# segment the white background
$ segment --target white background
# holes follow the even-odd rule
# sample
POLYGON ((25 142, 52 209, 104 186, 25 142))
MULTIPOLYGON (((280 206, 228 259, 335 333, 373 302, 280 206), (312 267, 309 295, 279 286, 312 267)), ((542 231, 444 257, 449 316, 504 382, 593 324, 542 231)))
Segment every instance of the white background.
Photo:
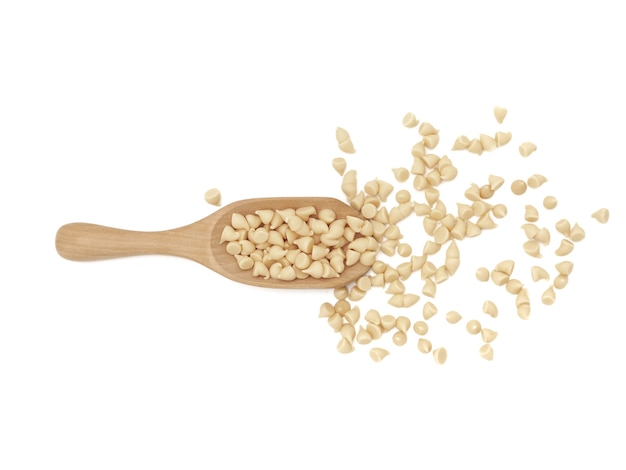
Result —
MULTIPOLYGON (((626 357, 623 283, 625 76, 623 62, 624 29, 616 2, 386 2, 332 2, 305 5, 292 2, 179 2, 156 1, 58 2, 4 1, 0 5, 0 190, 3 217, 0 301, 0 469, 323 468, 624 468, 624 361, 626 357), (431 320, 431 341, 450 352, 444 367, 417 352, 415 335, 401 348, 382 342, 392 355, 376 365, 363 345, 347 356, 334 350, 338 338, 317 314, 320 303, 333 300, 332 292, 266 290, 236 284, 188 260, 156 256, 90 263, 67 262, 54 252, 55 231, 64 223, 81 221, 139 230, 161 230, 193 222, 215 210, 202 199, 207 188, 220 187, 225 203, 249 197, 322 195, 344 198, 330 160, 340 154, 333 136, 337 125, 349 130, 358 153, 346 157, 362 183, 376 176, 394 183, 390 168, 411 165, 410 149, 419 137, 399 123, 408 110, 440 129, 441 143, 435 153, 448 154, 459 168, 459 180, 441 187, 442 197, 452 211, 470 182, 484 184, 489 173, 508 179, 494 199, 509 205, 509 214, 498 229, 461 243, 461 268, 433 300, 441 312, 431 320), (538 300, 547 283, 531 283, 528 267, 535 262, 554 273, 552 252, 560 238, 552 228, 558 217, 578 221, 588 234, 569 257, 575 265, 570 282, 550 308, 538 300), (492 285, 476 282, 474 270, 507 258, 517 259, 516 275, 529 285, 533 311, 528 323, 515 317, 513 297, 492 285), (557 197, 560 205, 550 213, 542 209, 539 224, 552 229, 553 240, 541 260, 532 260, 521 251, 524 203, 538 205, 548 193, 557 197), (451 308, 498 331, 492 363, 478 357, 480 339, 444 322, 444 313, 451 308), (510 146, 479 156, 448 151, 457 136, 501 131, 514 132, 510 146), (507 185, 534 172, 548 175, 549 183, 518 198, 511 195, 507 185), (515 149, 524 140, 534 141, 540 150, 523 160, 515 149), (588 216, 603 205, 612 210, 610 222, 603 226, 588 216), (493 320, 480 311, 486 297, 500 305, 500 316, 493 320), (501 126, 492 118, 493 105, 508 107, 509 115, 501 126)), ((374 293, 357 303, 363 312, 374 307, 398 315, 374 293)), ((424 236, 407 222, 405 238, 421 251, 424 236)), ((406 314, 418 320, 424 299, 406 314)), ((409 289, 421 293, 418 280, 409 289)))

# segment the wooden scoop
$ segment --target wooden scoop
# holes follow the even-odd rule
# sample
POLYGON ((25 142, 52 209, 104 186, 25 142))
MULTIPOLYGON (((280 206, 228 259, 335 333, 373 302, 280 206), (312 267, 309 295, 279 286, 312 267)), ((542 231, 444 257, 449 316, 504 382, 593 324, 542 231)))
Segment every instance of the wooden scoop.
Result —
POLYGON ((332 288, 347 285, 363 276, 370 268, 359 263, 348 267, 337 278, 317 279, 311 277, 292 281, 284 281, 272 278, 254 277, 251 270, 241 270, 234 257, 226 252, 226 243, 220 244, 221 235, 225 226, 230 225, 232 213, 252 214, 261 209, 277 210, 313 206, 319 211, 324 208, 332 209, 340 219, 350 215, 361 218, 359 211, 334 198, 316 197, 295 197, 293 198, 260 198, 243 200, 229 204, 209 216, 189 225, 169 230, 152 232, 131 231, 84 223, 72 223, 62 226, 56 234, 56 249, 63 258, 76 261, 90 261, 138 255, 155 254, 171 255, 191 259, 234 281, 255 286, 278 288, 332 288))

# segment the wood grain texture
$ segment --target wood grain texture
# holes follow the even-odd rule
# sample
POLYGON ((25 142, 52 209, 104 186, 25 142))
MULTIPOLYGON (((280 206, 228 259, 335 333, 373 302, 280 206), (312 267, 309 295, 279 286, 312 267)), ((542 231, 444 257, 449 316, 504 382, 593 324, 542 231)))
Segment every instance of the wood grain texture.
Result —
POLYGON ((344 218, 348 215, 362 217, 359 211, 334 198, 310 197, 282 198, 259 198, 237 201, 222 208, 207 217, 186 226, 164 231, 148 232, 126 230, 85 223, 73 223, 62 226, 58 231, 56 237, 56 249, 61 256, 67 259, 77 261, 90 261, 140 255, 155 254, 177 256, 195 261, 236 282, 262 287, 283 288, 332 288, 347 285, 364 275, 370 268, 358 263, 345 269, 339 278, 323 279, 310 278, 287 281, 252 276, 252 270, 243 271, 239 268, 234 257, 225 251, 226 244, 220 244, 221 234, 225 226, 230 224, 232 214, 236 212, 246 215, 261 209, 277 210, 313 206, 318 210, 325 208, 333 209, 339 218, 344 218))

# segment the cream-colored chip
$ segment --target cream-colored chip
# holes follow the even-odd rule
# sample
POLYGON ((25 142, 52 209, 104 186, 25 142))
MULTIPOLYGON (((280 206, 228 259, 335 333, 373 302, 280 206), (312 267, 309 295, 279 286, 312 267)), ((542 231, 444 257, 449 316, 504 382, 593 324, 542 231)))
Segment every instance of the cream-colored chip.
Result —
POLYGON ((550 241, 551 238, 550 233, 547 229, 548 228, 542 227, 544 228, 539 229, 533 238, 539 242, 544 245, 548 245, 550 241))
POLYGON ((455 324, 459 322, 462 318, 460 314, 456 311, 451 311, 447 312, 445 317, 447 322, 451 324, 455 324))
POLYGON ((354 347, 352 343, 345 338, 343 336, 339 341, 336 348, 337 348, 338 352, 345 354, 353 352, 355 348, 354 347))
POLYGON ((536 240, 528 240, 523 244, 523 248, 526 253, 531 256, 537 258, 541 258, 542 256, 541 252, 540 251, 540 245, 538 241, 536 240))
POLYGON ((336 127, 336 139, 338 143, 339 149, 346 153, 355 153, 356 151, 354 147, 350 136, 348 132, 344 129, 340 127, 336 127))
POLYGON ((492 151, 498 146, 496 140, 492 137, 488 135, 484 134, 480 134, 479 138, 481 145, 485 151, 492 151))
POLYGON ((348 295, 348 291, 349 292, 347 287, 343 286, 344 287, 339 287, 335 288, 333 292, 334 296, 337 300, 343 300, 347 299, 348 295))
POLYGON ((398 316, 396 319, 396 323, 395 325, 397 329, 401 331, 406 333, 409 329, 411 323, 409 318, 405 316, 398 316))
POLYGON ((542 303, 546 305, 551 305, 555 302, 556 296, 553 286, 551 286, 542 294, 541 299, 542 303))
POLYGON ((534 222, 538 220, 539 219, 539 215, 537 210, 534 206, 530 205, 526 205, 525 208, 525 213, 524 217, 526 221, 530 222, 534 222))
POLYGON ((383 331, 382 326, 371 323, 366 324, 366 330, 370 335, 373 340, 379 339, 382 337, 383 331))
POLYGON ((363 345, 368 344, 372 341, 372 337, 368 331, 361 326, 359 326, 359 329, 356 336, 356 342, 363 345))
POLYGON ((492 346, 487 343, 482 345, 479 349, 479 353, 481 357, 489 361, 493 360, 494 354, 492 346))
POLYGON ((516 180, 511 183, 511 191, 516 195, 521 195, 525 193, 527 188, 527 183, 522 180, 516 180))
POLYGON ((497 218, 502 218, 506 216, 508 212, 507 207, 503 204, 497 204, 493 206, 492 211, 493 216, 497 218))
POLYGON ((481 326, 480 322, 477 320, 469 320, 466 325, 466 328, 467 332, 473 335, 480 333, 482 327, 481 326))
POLYGON ((569 240, 565 239, 563 239, 560 244, 558 248, 554 251, 557 256, 565 256, 569 254, 573 251, 574 247, 574 244, 569 240))
POLYGON ((426 302, 423 307, 423 319, 428 320, 434 316, 438 311, 437 307, 432 303, 430 302, 426 302))
POLYGON ((543 205, 545 208, 549 210, 554 209, 557 205, 558 201, 557 200, 554 196, 546 196, 543 201, 543 205))
POLYGON ((481 198, 484 199, 488 199, 492 197, 495 191, 488 185, 484 185, 479 188, 479 193, 481 198))
POLYGON ((427 323, 423 321, 419 320, 421 321, 416 321, 413 325, 413 329, 415 333, 421 336, 425 335, 428 331, 429 328, 427 323))
POLYGON ((349 310, 343 315, 345 320, 350 324, 355 326, 358 322, 360 318, 360 309, 357 305, 349 310))
POLYGON ((338 313, 333 313, 330 317, 326 318, 329 325, 333 330, 335 332, 339 332, 343 323, 343 317, 338 313))
POLYGON ((494 269, 503 273, 504 273, 509 276, 512 274, 515 266, 515 264, 514 260, 507 259, 502 261, 497 264, 496 265, 494 269))
POLYGON ((341 157, 337 157, 332 160, 332 165, 336 172, 341 176, 343 176, 347 166, 347 163, 345 159, 341 157))
POLYGON ((577 242, 582 241, 585 237, 585 231, 577 224, 579 223, 575 223, 575 225, 571 228, 569 236, 572 241, 577 242))
POLYGON ((321 304, 319 312, 319 318, 328 318, 335 313, 335 311, 334 307, 331 303, 327 302, 321 304))
POLYGON ((529 187, 536 189, 546 182, 548 181, 546 177, 540 174, 533 174, 528 178, 527 182, 529 187))
POLYGON ((559 274, 566 276, 569 276, 573 270, 573 263, 570 261, 564 261, 556 264, 555 266, 559 274))
POLYGON ((536 234, 539 232, 539 228, 535 225, 530 223, 526 223, 521 226, 521 227, 524 231, 527 238, 530 239, 534 239, 536 234))
POLYGON ((523 284, 520 280, 516 279, 509 279, 506 284, 505 287, 507 291, 508 292, 512 294, 518 294, 521 290, 523 288, 523 284))
POLYGON ((435 297, 436 293, 436 285, 435 283, 432 279, 428 278, 430 279, 426 279, 424 285, 422 289, 422 293, 426 296, 433 298, 435 297))
POLYGON ((481 267, 476 270, 476 277, 479 281, 484 282, 488 281, 489 279, 489 272, 487 268, 481 267))
POLYGON ((366 312, 366 313, 364 317, 367 322, 370 323, 377 325, 380 325, 381 321, 381 317, 379 312, 375 309, 371 309, 366 312))
POLYGON ((210 205, 220 206, 221 204, 221 195, 220 191, 216 188, 212 188, 205 192, 204 197, 207 203, 212 204, 210 205))
POLYGON ((565 219, 562 219, 557 222, 556 221, 555 227, 558 232, 567 237, 571 236, 570 235, 571 227, 569 222, 565 219))
POLYGON ((369 353, 370 356, 373 361, 378 362, 382 361, 383 359, 389 355, 389 351, 386 350, 382 348, 372 348, 369 353))
POLYGON ((544 268, 537 266, 532 266, 531 268, 531 272, 532 280, 536 282, 540 280, 549 280, 550 278, 549 274, 544 268))
POLYGON ((519 152, 522 157, 527 157, 537 150, 537 146, 533 143, 529 142, 523 142, 519 147, 519 152))
POLYGON ((522 304, 518 306, 517 307, 517 313, 520 318, 524 320, 528 320, 530 317, 530 313, 531 309, 530 308, 530 304, 526 303, 527 304, 522 304))
POLYGON ((482 328, 481 331, 481 335, 482 339, 485 343, 489 343, 495 340, 498 334, 496 331, 486 328, 482 328))
POLYGON ((560 274, 555 277, 553 284, 554 288, 559 289, 563 289, 568 283, 568 276, 567 276, 560 274))
POLYGON ((402 120, 402 125, 408 128, 412 128, 416 127, 419 123, 414 113, 410 112, 409 112, 404 115, 404 116, 402 120))
POLYGON ((491 301, 490 300, 486 300, 483 304, 483 312, 492 317, 492 318, 496 318, 498 315, 498 309, 496 305, 491 301))
POLYGON ((599 222, 603 224, 607 223, 609 219, 609 210, 606 208, 602 208, 592 213, 591 217, 595 219, 599 222))
POLYGON ((510 132, 505 132, 497 131, 495 135, 495 138, 497 146, 500 147, 505 145, 511 141, 512 137, 512 133, 510 132))
POLYGON ((504 120, 507 114, 507 109, 502 107, 496 106, 495 105, 493 112, 497 122, 501 124, 504 120))
POLYGON ((398 331, 393 334, 392 339, 393 343, 398 346, 401 346, 407 343, 407 336, 405 332, 401 331, 398 331))
POLYGON ((419 127, 419 131, 420 135, 425 136, 430 135, 437 134, 439 131, 434 128, 431 124, 427 122, 423 122, 419 127))
POLYGON ((417 346, 418 350, 422 353, 426 354, 431 352, 432 348, 432 344, 429 340, 424 338, 420 338, 418 341, 417 346))
POLYGON ((433 357, 436 363, 440 365, 444 364, 446 362, 447 358, 447 352, 445 348, 441 347, 433 350, 433 357))
POLYGON ((484 149, 483 148, 481 143, 479 139, 472 139, 469 144, 467 148, 468 151, 475 154, 480 155, 482 154, 484 149))
POLYGON ((503 272, 496 270, 492 270, 490 274, 493 282, 495 284, 498 286, 503 286, 507 283, 509 279, 509 275, 503 272))
POLYGON ((494 191, 495 191, 501 187, 505 181, 502 177, 495 175, 489 175, 488 177, 489 187, 494 191))
POLYGON ((452 150, 463 150, 467 149, 470 143, 470 142, 469 138, 463 135, 461 135, 456 139, 454 144, 452 148, 452 150))

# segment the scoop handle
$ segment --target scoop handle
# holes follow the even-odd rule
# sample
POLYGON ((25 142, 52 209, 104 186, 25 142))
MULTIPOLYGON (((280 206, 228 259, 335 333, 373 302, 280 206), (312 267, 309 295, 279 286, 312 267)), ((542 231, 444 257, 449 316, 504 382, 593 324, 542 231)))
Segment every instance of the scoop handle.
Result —
POLYGON ((56 235, 56 251, 65 259, 77 261, 89 261, 132 256, 151 254, 158 254, 171 255, 194 259, 193 247, 188 244, 188 239, 181 232, 174 230, 159 231, 151 232, 127 230, 86 223, 70 223, 59 228, 56 235))

